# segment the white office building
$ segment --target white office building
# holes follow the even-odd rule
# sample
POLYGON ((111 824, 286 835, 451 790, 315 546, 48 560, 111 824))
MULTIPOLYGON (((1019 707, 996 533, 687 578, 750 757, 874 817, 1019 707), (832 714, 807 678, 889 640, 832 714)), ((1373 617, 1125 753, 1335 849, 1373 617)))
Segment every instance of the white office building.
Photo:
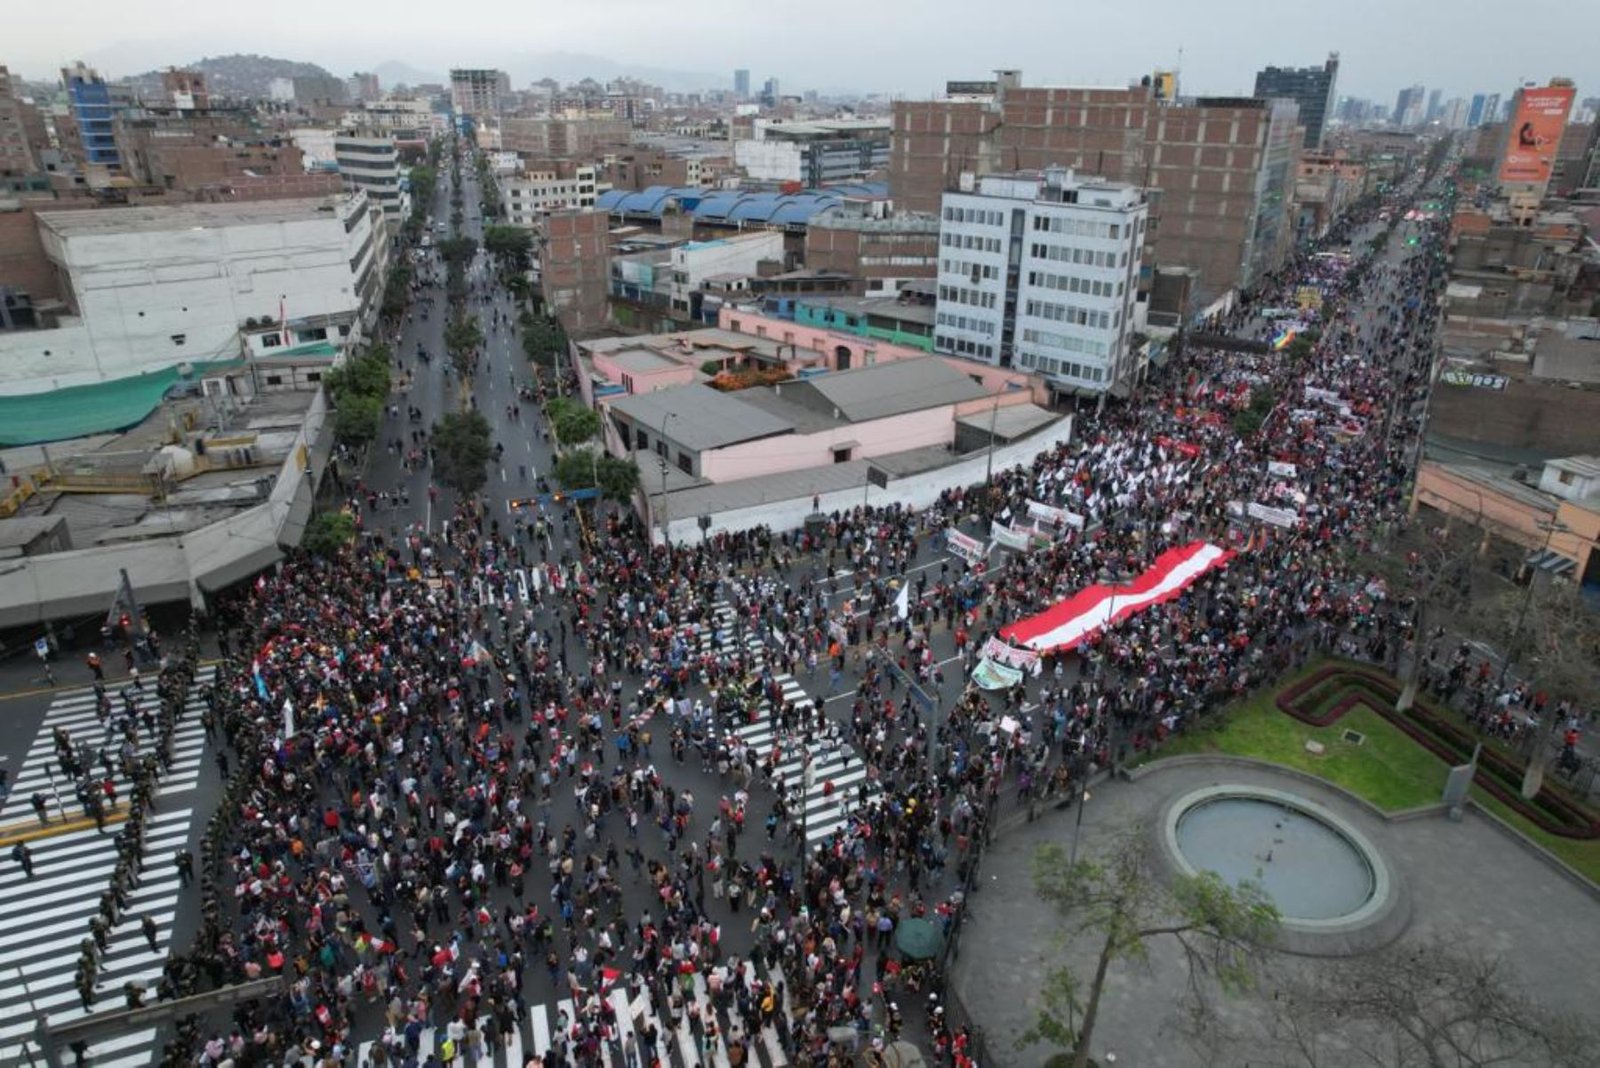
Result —
POLYGON ((1137 281, 1147 222, 1146 194, 1137 187, 1074 176, 1070 170, 1052 169, 1044 172, 985 176, 975 181, 963 175, 961 191, 943 195, 934 351, 1005 367, 1038 372, 1064 393, 1101 393, 1131 384, 1138 370, 1132 338, 1144 306, 1137 302, 1137 281))
POLYGON ((383 210, 386 221, 396 229, 403 220, 409 205, 401 181, 401 168, 397 146, 393 138, 383 134, 342 131, 335 136, 333 146, 337 168, 346 189, 364 191, 376 206, 383 210))
POLYGON ((305 345, 323 353, 358 341, 376 318, 388 258, 388 236, 380 214, 360 192, 333 197, 43 212, 37 216, 41 245, 63 281, 65 307, 49 328, 0 332, 0 393, 25 394, 125 378, 187 363, 291 352, 305 345))
POLYGON ((596 198, 597 178, 595 166, 587 165, 574 168, 570 176, 562 177, 554 172, 532 172, 522 177, 501 182, 502 201, 508 223, 532 228, 543 215, 553 211, 594 208, 596 198))

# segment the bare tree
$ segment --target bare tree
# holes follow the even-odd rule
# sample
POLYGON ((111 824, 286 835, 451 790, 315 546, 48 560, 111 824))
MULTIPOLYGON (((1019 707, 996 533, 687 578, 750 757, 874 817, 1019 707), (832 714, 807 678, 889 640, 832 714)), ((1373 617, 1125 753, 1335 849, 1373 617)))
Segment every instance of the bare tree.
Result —
POLYGON ((1227 1029, 1201 1006, 1191 1006, 1185 1037, 1213 1063, 1238 1062, 1247 1050, 1249 1064, 1282 1068, 1346 1068, 1357 1064, 1381 1068, 1489 1068, 1493 1066, 1536 1065, 1565 1068, 1594 1064, 1592 1031, 1575 1016, 1551 1011, 1528 994, 1514 971, 1497 958, 1438 938, 1415 943, 1399 943, 1366 955, 1341 960, 1289 961, 1280 970, 1290 974, 1260 984, 1253 1021, 1227 1029))
POLYGON ((1256 883, 1230 887, 1212 872, 1165 877, 1151 870, 1147 862, 1147 833, 1137 825, 1120 833, 1106 856, 1072 861, 1062 845, 1042 844, 1033 857, 1032 875, 1035 893, 1055 910, 1063 923, 1051 959, 1060 959, 1079 938, 1098 944, 1094 971, 1085 985, 1067 965, 1050 969, 1041 990, 1045 1002, 1033 1026, 1017 1038, 1018 1047, 1046 1041, 1073 1052, 1072 1068, 1086 1067, 1103 991, 1111 965, 1120 961, 1146 962, 1148 942, 1165 936, 1178 942, 1188 966, 1192 996, 1203 997, 1207 977, 1227 988, 1248 987, 1278 928, 1278 913, 1256 883), (1078 997, 1086 985, 1085 1002, 1078 997))

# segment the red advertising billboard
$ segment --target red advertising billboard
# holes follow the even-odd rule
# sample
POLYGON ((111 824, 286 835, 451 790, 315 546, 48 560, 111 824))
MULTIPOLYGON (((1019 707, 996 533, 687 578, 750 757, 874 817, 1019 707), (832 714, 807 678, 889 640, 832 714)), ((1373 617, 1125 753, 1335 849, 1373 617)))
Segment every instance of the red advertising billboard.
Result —
POLYGON ((1525 87, 1521 92, 1520 102, 1509 126, 1506 150, 1499 174, 1500 184, 1531 184, 1544 188, 1549 182, 1559 146, 1575 95, 1575 88, 1571 86, 1525 87))

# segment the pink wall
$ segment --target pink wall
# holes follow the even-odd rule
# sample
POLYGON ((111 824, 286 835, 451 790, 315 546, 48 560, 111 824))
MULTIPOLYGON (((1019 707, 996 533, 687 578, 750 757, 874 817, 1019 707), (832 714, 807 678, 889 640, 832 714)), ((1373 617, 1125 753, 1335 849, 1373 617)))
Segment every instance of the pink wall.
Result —
POLYGON ((852 452, 851 459, 863 459, 933 445, 949 444, 953 440, 954 426, 952 407, 948 405, 882 419, 837 427, 810 434, 788 434, 701 453, 701 476, 713 482, 734 481, 833 464, 833 446, 851 441, 860 443, 852 452))
POLYGON ((676 365, 646 372, 626 371, 619 367, 616 357, 622 353, 596 353, 591 357, 594 371, 610 381, 619 384, 624 384, 624 375, 628 375, 633 382, 629 393, 639 394, 670 387, 689 384, 695 380, 696 368, 687 364, 676 365))
POLYGON ((829 370, 838 370, 836 350, 842 347, 851 353, 851 369, 908 359, 938 358, 965 375, 979 377, 985 389, 995 393, 1019 385, 1024 387, 1028 398, 1039 404, 1049 404, 1048 387, 1036 376, 948 356, 930 355, 918 349, 856 335, 831 331, 735 308, 724 306, 719 313, 719 328, 797 347, 798 358, 790 370, 816 365, 816 356, 823 356, 829 370), (873 356, 870 365, 867 357, 869 348, 873 356))

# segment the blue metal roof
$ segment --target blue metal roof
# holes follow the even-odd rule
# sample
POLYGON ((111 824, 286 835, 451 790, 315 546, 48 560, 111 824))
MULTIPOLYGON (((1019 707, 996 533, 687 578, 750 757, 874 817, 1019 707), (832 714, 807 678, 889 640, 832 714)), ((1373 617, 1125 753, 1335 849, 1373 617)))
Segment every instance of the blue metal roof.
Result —
POLYGON ((615 214, 660 218, 670 204, 675 203, 697 220, 709 223, 791 225, 803 224, 819 212, 839 204, 845 196, 884 196, 887 188, 880 184, 876 193, 871 182, 838 187, 787 194, 768 191, 705 190, 695 187, 653 186, 641 191, 611 190, 597 197, 596 208, 615 214))

